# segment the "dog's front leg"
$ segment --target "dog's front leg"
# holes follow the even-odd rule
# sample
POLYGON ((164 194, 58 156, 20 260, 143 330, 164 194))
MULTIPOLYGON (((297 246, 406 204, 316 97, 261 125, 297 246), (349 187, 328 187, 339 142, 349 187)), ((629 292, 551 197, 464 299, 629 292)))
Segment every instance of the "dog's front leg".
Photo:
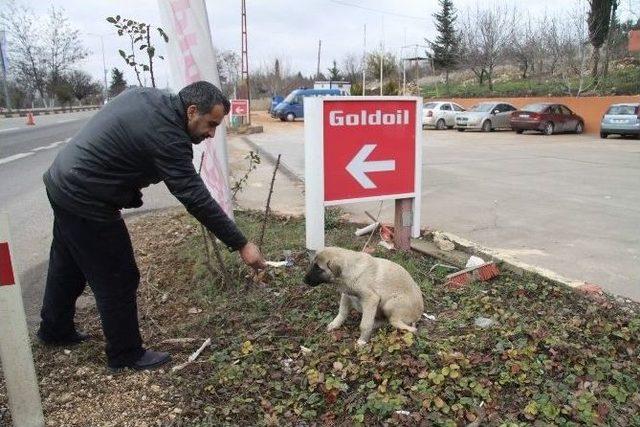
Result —
POLYGON ((375 319, 380 299, 377 295, 369 295, 361 298, 362 312, 362 317, 360 327, 361 334, 357 342, 358 345, 363 345, 368 342, 374 329, 375 319))
POLYGON ((350 298, 344 293, 342 293, 341 296, 339 308, 339 311, 337 315, 333 320, 327 327, 328 332, 340 328, 348 316, 350 308, 350 298))

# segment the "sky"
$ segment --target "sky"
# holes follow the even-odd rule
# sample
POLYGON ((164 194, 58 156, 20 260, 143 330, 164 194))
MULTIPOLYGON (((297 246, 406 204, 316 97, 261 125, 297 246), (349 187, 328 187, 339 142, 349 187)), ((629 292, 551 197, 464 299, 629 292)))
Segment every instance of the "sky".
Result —
MULTIPOLYGON (((246 0, 248 35, 248 55, 250 72, 273 62, 277 56, 285 68, 294 73, 300 71, 305 75, 316 74, 318 41, 322 40, 320 71, 326 72, 335 58, 339 64, 346 54, 362 55, 364 47, 364 26, 366 25, 367 51, 378 48, 382 45, 399 57, 407 57, 423 53, 425 48, 414 45, 425 45, 425 38, 435 38, 435 30, 432 14, 439 10, 437 0, 307 0, 246 0)), ((104 42, 104 55, 107 70, 116 67, 126 71, 125 78, 132 85, 136 77, 118 54, 118 49, 127 47, 124 37, 119 38, 105 17, 117 15, 160 26, 158 0, 62 0, 48 1, 40 0, 28 3, 37 14, 45 14, 50 4, 64 8, 73 26, 80 31, 85 45, 92 53, 76 67, 84 69, 98 79, 103 80, 101 37, 104 42)), ((241 0, 206 0, 214 46, 219 50, 232 50, 241 53, 241 0)), ((501 0, 501 4, 513 5, 523 14, 535 16, 546 11, 551 15, 567 13, 572 9, 576 0, 537 0, 533 2, 514 0, 501 0)), ((168 66, 155 63, 158 86, 165 87, 169 79, 168 66)), ((480 0, 454 0, 454 4, 460 12, 488 3, 480 0)), ((639 0, 622 0, 624 10, 640 4, 639 0)), ((164 50, 159 46, 159 55, 164 50)), ((24 4, 26 0, 16 0, 24 4)))

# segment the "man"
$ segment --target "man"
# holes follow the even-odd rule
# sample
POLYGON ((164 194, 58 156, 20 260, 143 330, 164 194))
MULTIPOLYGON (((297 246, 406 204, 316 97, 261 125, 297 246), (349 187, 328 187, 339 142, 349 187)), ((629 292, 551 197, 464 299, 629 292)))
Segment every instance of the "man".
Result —
POLYGON ((230 104, 218 88, 208 82, 200 81, 184 87, 177 96, 152 88, 137 88, 126 91, 105 105, 71 140, 58 155, 43 178, 54 215, 53 239, 38 337, 43 343, 51 345, 67 345, 81 342, 89 338, 86 334, 76 331, 74 324, 75 302, 88 282, 94 294, 106 341, 106 351, 109 367, 115 370, 128 367, 138 370, 153 368, 170 361, 169 354, 144 349, 138 327, 136 292, 140 278, 127 228, 120 214, 122 208, 139 207, 143 204, 140 189, 162 181, 187 210, 232 250, 238 250, 244 263, 256 269, 265 267, 264 260, 256 245, 248 241, 211 196, 193 166, 191 145, 212 137, 230 108, 230 104))

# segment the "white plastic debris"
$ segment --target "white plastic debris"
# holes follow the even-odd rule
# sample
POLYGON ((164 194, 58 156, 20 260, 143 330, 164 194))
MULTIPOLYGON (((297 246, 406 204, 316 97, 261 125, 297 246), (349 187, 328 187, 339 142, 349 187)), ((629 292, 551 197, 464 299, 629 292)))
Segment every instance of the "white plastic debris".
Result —
POLYGON ((411 413, 409 411, 403 410, 396 410, 395 413, 399 415, 404 415, 409 416, 411 413))
POLYGON ((483 264, 485 264, 485 262, 482 258, 475 256, 472 255, 468 260, 464 268, 468 268, 477 267, 483 264))
POLYGON ((387 249, 389 250, 393 250, 395 248, 394 244, 383 240, 382 240, 378 242, 378 245, 382 246, 387 249))
POLYGON ((355 231, 355 235, 357 236, 361 236, 375 231, 380 224, 379 222, 375 222, 371 224, 362 228, 360 228, 355 231))
POLYGON ((188 359, 187 362, 181 364, 173 367, 172 370, 174 372, 182 369, 195 361, 202 352, 207 346, 211 344, 211 338, 207 338, 204 342, 200 347, 200 348, 191 354, 188 359))
POLYGON ((287 261, 265 261, 266 265, 277 268, 287 266, 287 261))
POLYGON ((436 319, 437 318, 433 315, 427 314, 428 313, 424 313, 422 314, 423 318, 424 318, 431 321, 435 321, 436 319))
POLYGON ((494 319, 482 317, 478 317, 474 322, 475 326, 485 329, 493 326, 497 323, 494 319))

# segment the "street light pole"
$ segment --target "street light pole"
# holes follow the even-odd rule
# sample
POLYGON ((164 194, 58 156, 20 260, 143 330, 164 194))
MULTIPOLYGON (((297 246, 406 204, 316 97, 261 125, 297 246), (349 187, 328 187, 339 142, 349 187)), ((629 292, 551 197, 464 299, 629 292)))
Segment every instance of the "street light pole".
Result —
POLYGON ((104 102, 105 104, 108 99, 108 95, 107 76, 107 71, 105 58, 103 34, 87 33, 86 34, 88 35, 100 37, 103 67, 104 89, 104 102))

